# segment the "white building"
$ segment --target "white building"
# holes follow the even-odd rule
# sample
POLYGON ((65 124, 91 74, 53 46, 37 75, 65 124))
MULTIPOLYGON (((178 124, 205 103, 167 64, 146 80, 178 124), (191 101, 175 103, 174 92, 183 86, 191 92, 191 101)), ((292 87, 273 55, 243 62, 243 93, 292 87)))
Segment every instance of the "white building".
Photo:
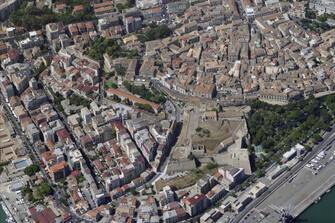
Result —
POLYGON ((255 186, 251 188, 249 192, 250 196, 254 199, 258 197, 262 194, 267 190, 267 188, 265 184, 261 182, 258 182, 255 186))

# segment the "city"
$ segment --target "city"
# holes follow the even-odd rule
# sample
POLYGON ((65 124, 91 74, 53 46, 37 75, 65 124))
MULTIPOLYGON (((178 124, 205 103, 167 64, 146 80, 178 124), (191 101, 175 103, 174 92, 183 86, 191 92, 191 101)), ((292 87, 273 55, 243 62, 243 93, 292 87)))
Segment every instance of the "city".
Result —
POLYGON ((68 0, 0 0, 0 222, 65 223, 87 222, 116 223, 122 222, 169 223, 184 222, 217 223, 257 223, 295 222, 309 207, 323 201, 321 196, 331 192, 335 182, 335 103, 335 2, 331 0, 68 0))

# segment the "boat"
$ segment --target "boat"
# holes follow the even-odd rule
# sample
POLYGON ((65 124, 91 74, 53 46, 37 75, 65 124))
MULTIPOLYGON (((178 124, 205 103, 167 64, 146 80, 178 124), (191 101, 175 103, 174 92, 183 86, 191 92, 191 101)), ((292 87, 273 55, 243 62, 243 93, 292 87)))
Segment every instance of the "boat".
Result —
POLYGON ((314 202, 316 205, 321 199, 321 197, 318 197, 314 202))
POLYGON ((12 217, 8 217, 10 218, 7 218, 7 223, 15 223, 15 221, 12 217))

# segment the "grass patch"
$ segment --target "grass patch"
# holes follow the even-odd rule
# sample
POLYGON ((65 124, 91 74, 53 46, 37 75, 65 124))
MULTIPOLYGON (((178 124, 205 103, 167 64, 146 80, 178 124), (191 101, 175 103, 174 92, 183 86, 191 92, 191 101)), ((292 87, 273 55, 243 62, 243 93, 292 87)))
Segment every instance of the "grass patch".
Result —
POLYGON ((208 164, 203 166, 199 168, 192 170, 191 173, 181 177, 176 177, 172 179, 166 180, 160 180, 156 182, 156 187, 157 191, 161 191, 164 186, 168 185, 178 190, 188 187, 193 185, 206 174, 208 174, 212 175, 217 171, 218 167, 219 166, 215 163, 210 163, 208 164))

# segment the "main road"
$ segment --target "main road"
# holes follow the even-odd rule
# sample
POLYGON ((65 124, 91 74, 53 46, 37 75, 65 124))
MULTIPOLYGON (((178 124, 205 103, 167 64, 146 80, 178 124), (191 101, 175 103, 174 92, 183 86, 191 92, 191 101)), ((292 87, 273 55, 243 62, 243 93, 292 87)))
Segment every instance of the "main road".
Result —
POLYGON ((235 223, 239 223, 251 210, 259 206, 263 202, 274 192, 287 182, 291 180, 304 166, 314 158, 316 154, 325 149, 332 144, 335 140, 335 126, 333 126, 330 132, 327 132, 324 137, 324 140, 318 144, 314 146, 313 150, 309 153, 307 155, 302 161, 296 164, 293 168, 286 172, 281 176, 275 182, 269 186, 267 191, 262 194, 259 198, 257 198, 250 204, 241 212, 235 216, 235 217, 231 222, 235 223))

